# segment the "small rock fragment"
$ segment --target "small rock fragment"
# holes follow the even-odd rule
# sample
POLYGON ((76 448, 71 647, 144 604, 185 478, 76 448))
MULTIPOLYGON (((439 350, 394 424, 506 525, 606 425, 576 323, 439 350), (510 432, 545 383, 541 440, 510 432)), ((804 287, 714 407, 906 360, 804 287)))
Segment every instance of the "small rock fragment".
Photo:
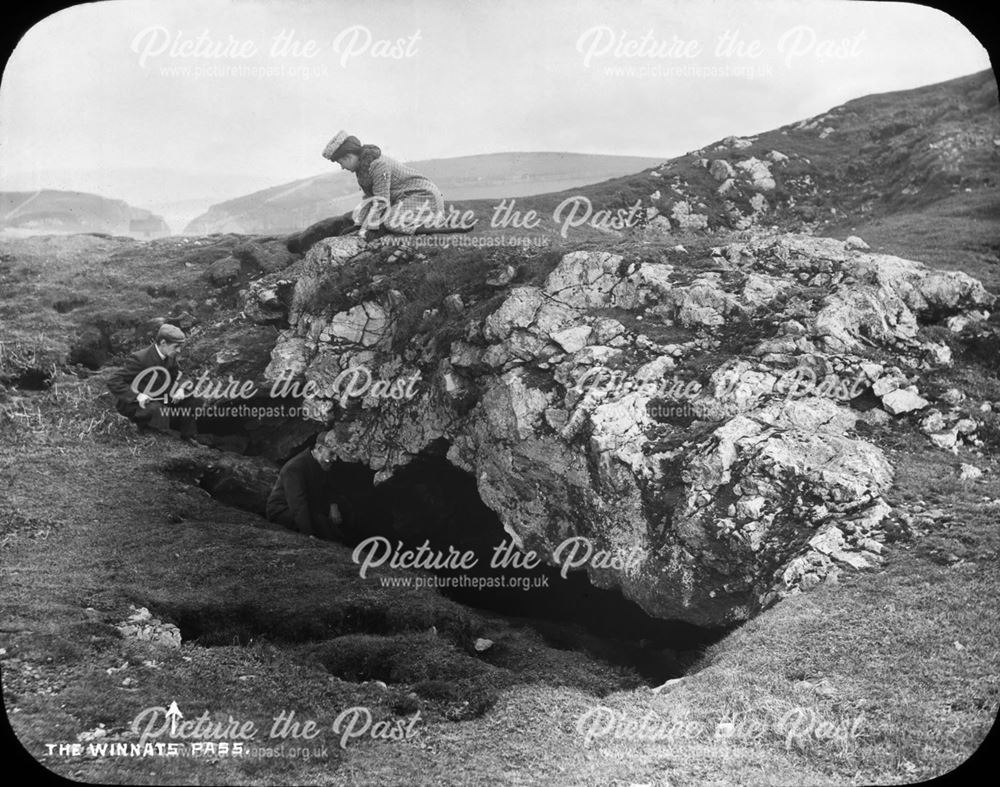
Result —
POLYGON ((92 730, 82 732, 77 735, 77 741, 86 743, 106 737, 108 733, 103 724, 100 724, 98 727, 92 730))
POLYGON ((955 451, 957 446, 958 436, 956 430, 949 430, 947 431, 929 435, 930 440, 937 446, 945 449, 955 451))
POLYGON ((960 471, 959 476, 960 480, 975 480, 980 478, 984 475, 982 470, 970 464, 962 463, 960 467, 960 471))
POLYGON ((882 426, 888 423, 892 420, 891 416, 886 411, 876 408, 874 408, 861 414, 860 420, 872 426, 882 426))
POLYGON ((915 386, 911 386, 905 389, 898 389, 887 394, 882 397, 882 403, 887 412, 893 415, 899 415, 925 408, 929 405, 928 401, 920 397, 915 386))
POLYGON ((920 421, 920 428, 926 434, 938 433, 944 430, 947 425, 944 417, 940 411, 936 410, 932 410, 920 421))
POLYGON ((456 315, 461 314, 465 307, 464 303, 460 295, 456 293, 452 293, 445 298, 444 305, 449 314, 456 315))
POLYGON ((953 406, 958 404, 965 399, 965 394, 960 390, 956 388, 951 388, 944 392, 939 398, 942 401, 953 406))
POLYGON ((510 264, 503 268, 492 272, 489 278, 486 279, 486 284, 490 286, 497 287, 505 286, 512 281, 516 273, 515 269, 510 264))

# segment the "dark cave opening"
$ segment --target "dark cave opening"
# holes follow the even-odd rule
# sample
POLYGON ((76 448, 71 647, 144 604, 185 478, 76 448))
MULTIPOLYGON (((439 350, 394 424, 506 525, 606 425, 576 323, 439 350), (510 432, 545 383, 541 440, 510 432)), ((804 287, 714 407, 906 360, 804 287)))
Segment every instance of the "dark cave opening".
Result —
POLYGON ((316 434, 322 430, 319 425, 302 417, 303 401, 295 396, 259 396, 247 399, 225 400, 185 400, 184 404, 191 407, 201 406, 202 410, 196 420, 198 434, 207 445, 236 454, 265 457, 281 463, 312 443, 316 434))
MULTIPOLYGON (((607 663, 632 669, 652 686, 683 675, 699 660, 705 649, 726 634, 729 629, 703 627, 684 622, 654 618, 616 589, 603 589, 592 584, 585 570, 570 571, 563 577, 558 566, 542 564, 534 568, 490 567, 495 548, 512 541, 496 514, 481 500, 474 476, 452 465, 445 457, 447 445, 442 441, 377 485, 373 473, 364 463, 335 462, 331 471, 338 477, 345 544, 353 549, 366 539, 382 538, 381 554, 424 551, 437 555, 471 552, 476 556, 471 568, 431 570, 430 575, 438 592, 463 606, 502 616, 513 625, 533 629, 554 649, 582 651, 607 663)), ((204 467, 196 482, 222 502, 262 514, 266 491, 236 474, 204 467)), ((263 436, 252 452, 277 458, 279 464, 312 445, 318 428, 307 425, 309 431, 297 435, 281 434, 280 447, 263 436)), ((234 415, 233 420, 218 419, 211 423, 216 435, 239 434, 242 420, 234 415)), ((369 577, 380 570, 374 566, 369 577)))
MULTIPOLYGON (((542 564, 533 569, 490 566, 496 549, 506 542, 516 552, 496 513, 482 502, 474 477, 446 461, 443 450, 419 457, 377 486, 371 483, 372 474, 365 466, 340 463, 337 471, 349 474, 352 493, 344 506, 348 543, 352 548, 372 536, 386 538, 395 553, 418 550, 423 544, 435 555, 471 552, 477 557, 471 568, 433 570, 440 593, 463 605, 502 615, 539 632, 553 648, 584 650, 601 659, 634 668, 653 685, 681 675, 702 655, 705 648, 725 635, 727 629, 702 627, 685 622, 655 619, 616 589, 602 589, 592 584, 585 570, 570 571, 563 577, 558 566, 542 564)), ((388 554, 389 546, 384 544, 378 557, 388 554)))
POLYGON ((0 384, 23 390, 38 391, 46 391, 52 386, 53 369, 45 369, 34 367, 18 369, 15 373, 0 374, 0 384))

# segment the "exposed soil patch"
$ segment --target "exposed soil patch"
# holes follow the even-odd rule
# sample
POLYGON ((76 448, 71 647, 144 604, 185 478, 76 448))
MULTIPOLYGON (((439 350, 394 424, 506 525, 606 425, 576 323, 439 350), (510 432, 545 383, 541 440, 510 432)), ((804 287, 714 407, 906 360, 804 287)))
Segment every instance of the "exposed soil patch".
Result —
POLYGON ((72 298, 61 299, 54 302, 53 307, 58 313, 63 314, 67 313, 88 303, 89 299, 85 297, 70 297, 72 298))
POLYGON ((0 373, 0 383, 17 389, 36 391, 43 391, 48 389, 51 385, 53 373, 53 369, 31 368, 18 369, 15 373, 0 373))

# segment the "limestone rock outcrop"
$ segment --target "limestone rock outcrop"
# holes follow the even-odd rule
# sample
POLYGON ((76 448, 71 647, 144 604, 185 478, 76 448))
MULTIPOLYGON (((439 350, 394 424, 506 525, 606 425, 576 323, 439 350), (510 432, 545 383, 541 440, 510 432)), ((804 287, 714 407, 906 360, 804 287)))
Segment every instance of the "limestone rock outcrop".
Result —
POLYGON ((281 312, 272 302, 288 302, 288 326, 278 333, 264 377, 314 383, 306 398, 313 418, 340 426, 333 444, 340 459, 367 464, 383 480, 432 446, 445 446, 448 461, 474 475, 482 500, 497 513, 511 539, 559 564, 560 546, 573 536, 587 538, 593 554, 579 565, 596 585, 617 589, 655 616, 714 626, 744 621, 776 599, 882 561, 879 525, 890 510, 885 498, 894 472, 881 450, 866 438, 875 419, 860 420, 848 402, 863 393, 882 401, 884 418, 923 418, 923 401, 900 366, 917 368, 928 353, 918 327, 960 316, 988 314, 994 300, 977 280, 830 239, 780 234, 714 249, 711 266, 660 262, 604 251, 567 252, 543 280, 507 286, 488 313, 438 304, 453 338, 440 343, 432 334, 400 333, 408 296, 388 282, 354 293, 323 294, 330 272, 362 264, 374 252, 355 239, 333 238, 316 245, 303 263, 290 298, 266 295, 278 280, 262 285, 255 310, 281 312), (656 327, 677 338, 656 340, 656 327))

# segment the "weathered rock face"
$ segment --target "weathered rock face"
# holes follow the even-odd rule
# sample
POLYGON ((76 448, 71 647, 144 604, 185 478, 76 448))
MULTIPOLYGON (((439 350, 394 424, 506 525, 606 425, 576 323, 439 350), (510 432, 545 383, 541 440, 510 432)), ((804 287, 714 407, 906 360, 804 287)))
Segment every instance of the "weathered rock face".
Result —
POLYGON ((712 161, 709 170, 710 174, 718 181, 724 181, 734 178, 735 171, 731 164, 726 159, 717 159, 712 161))
POLYGON ((274 345, 277 334, 276 328, 268 326, 221 325, 208 326, 199 336, 199 341, 185 352, 185 364, 190 367, 211 367, 215 378, 232 378, 236 380, 249 380, 262 385, 265 380, 264 371, 267 354, 274 345))
POLYGON ((708 227, 708 217, 704 214, 693 211, 691 207, 687 201, 679 201, 673 205, 671 212, 671 216, 677 228, 683 230, 700 229, 704 229, 708 227))
POLYGON ((879 563, 878 526, 890 509, 883 499, 894 473, 880 449, 865 440, 847 400, 864 393, 883 398, 884 418, 918 416, 919 393, 899 368, 885 364, 886 353, 913 368, 926 361, 928 347, 917 338, 919 325, 987 312, 994 299, 968 275, 930 270, 919 263, 865 252, 855 243, 792 235, 763 238, 715 250, 710 266, 683 268, 596 251, 569 252, 541 284, 513 286, 485 317, 448 309, 457 338, 441 349, 433 341, 392 350, 404 295, 388 286, 361 294, 347 309, 317 303, 325 272, 371 255, 354 239, 332 238, 314 247, 293 288, 287 328, 278 335, 264 377, 313 381, 316 387, 307 398, 315 418, 340 424, 335 447, 341 459, 367 464, 383 479, 431 446, 447 446, 447 460, 474 475, 482 498, 518 544, 559 562, 559 547, 568 537, 586 536, 593 551, 585 565, 593 583, 619 589, 653 615, 713 626, 746 620, 775 598, 810 588, 842 571, 879 563), (669 327, 685 338, 662 344, 638 332, 644 326, 669 327), (723 348, 720 331, 739 333, 740 353, 723 348))
POLYGON ((746 174, 752 188, 766 191, 773 190, 776 184, 768 164, 752 156, 751 158, 738 162, 736 167, 746 174))

